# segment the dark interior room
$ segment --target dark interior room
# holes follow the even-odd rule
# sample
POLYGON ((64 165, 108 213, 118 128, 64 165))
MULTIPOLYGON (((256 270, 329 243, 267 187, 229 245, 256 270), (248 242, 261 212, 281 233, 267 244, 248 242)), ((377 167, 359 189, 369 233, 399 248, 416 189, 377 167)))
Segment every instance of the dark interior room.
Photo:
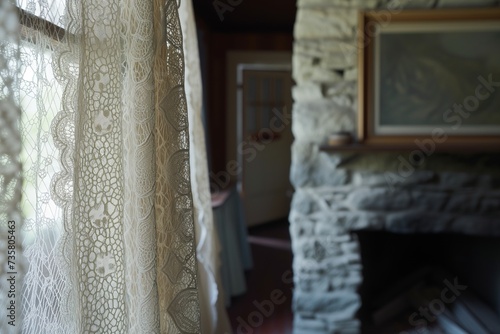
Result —
MULTIPOLYGON (((436 32, 429 26, 435 22, 463 20, 472 26, 499 26, 498 1, 473 2, 451 1, 334 1, 308 0, 273 2, 243 1, 194 2, 202 60, 206 123, 212 190, 235 188, 239 191, 253 262, 245 272, 246 292, 235 294, 227 308, 233 330, 238 333, 491 333, 499 331, 499 256, 498 239, 500 218, 498 133, 486 129, 455 131, 468 121, 471 110, 490 108, 498 115, 499 99, 497 92, 500 66, 494 55, 499 55, 499 32, 490 33, 473 27, 474 37, 438 36, 436 42, 424 39, 436 32), (266 175, 279 166, 265 151, 287 137, 278 131, 270 132, 270 145, 263 144, 268 138, 259 138, 258 130, 269 126, 267 112, 286 107, 292 114, 292 130, 290 168, 281 173, 290 173, 291 184, 281 190, 288 198, 280 214, 253 198, 269 192, 262 184, 272 184, 266 175), (284 102, 267 97, 277 92, 271 76, 259 82, 258 72, 279 63, 290 65, 292 98, 284 102), (286 294, 286 304, 274 305, 276 315, 261 318, 256 314, 258 301, 268 299, 273 288, 285 291, 287 285, 278 279, 287 269, 293 270, 294 284, 286 294), (456 303, 435 302, 428 318, 413 313, 434 300, 435 295, 455 279, 469 288, 456 303), (429 23, 422 36, 405 34, 399 43, 397 31, 406 22, 417 30, 429 23), (374 128, 385 119, 372 117, 374 102, 388 110, 387 127, 374 128), (476 106, 469 94, 482 93, 491 97, 476 106), (489 65, 482 69, 475 67, 481 53, 489 65), (463 76, 447 73, 455 65, 464 71, 463 76), (388 31, 381 39, 372 21, 388 31), (410 122, 396 129, 400 116, 410 122), (382 74, 390 81, 373 84, 382 74), (254 141, 254 155, 244 155, 254 141), (450 68, 439 68, 437 62, 445 62, 450 68), (420 117, 429 117, 420 129, 420 117), (430 109, 443 119, 431 118, 430 109), (237 171, 230 161, 236 161, 241 170, 237 171), (439 43, 426 49, 425 43, 439 43), (370 62, 375 53, 376 67, 370 62), (414 52, 410 58, 403 52, 414 52)), ((266 203, 273 202, 273 209, 283 206, 278 198, 267 197, 266 203)), ((491 114, 490 122, 498 125, 498 117, 491 114)))

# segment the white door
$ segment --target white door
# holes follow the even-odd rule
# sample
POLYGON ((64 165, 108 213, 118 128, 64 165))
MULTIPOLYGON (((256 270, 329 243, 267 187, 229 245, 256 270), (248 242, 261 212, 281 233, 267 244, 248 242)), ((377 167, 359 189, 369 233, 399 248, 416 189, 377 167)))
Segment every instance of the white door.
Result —
POLYGON ((248 225, 254 225, 275 220, 286 217, 289 212, 291 194, 292 190, 289 179, 289 172, 291 160, 290 152, 292 143, 291 122, 291 107, 292 103, 291 92, 292 79, 289 65, 249 65, 239 64, 238 69, 238 144, 237 149, 238 159, 242 168, 238 182, 241 190, 246 221, 248 225))

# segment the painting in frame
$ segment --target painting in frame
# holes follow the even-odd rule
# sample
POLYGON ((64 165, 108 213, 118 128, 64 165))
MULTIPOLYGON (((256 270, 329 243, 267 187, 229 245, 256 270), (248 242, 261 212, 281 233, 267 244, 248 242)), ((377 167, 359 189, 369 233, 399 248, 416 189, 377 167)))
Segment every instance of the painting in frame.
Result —
POLYGON ((359 114, 358 139, 365 144, 412 146, 416 139, 435 138, 442 148, 460 145, 487 148, 500 149, 500 9, 463 9, 441 10, 411 10, 394 13, 386 12, 360 12, 359 65, 360 69, 359 92, 359 114))

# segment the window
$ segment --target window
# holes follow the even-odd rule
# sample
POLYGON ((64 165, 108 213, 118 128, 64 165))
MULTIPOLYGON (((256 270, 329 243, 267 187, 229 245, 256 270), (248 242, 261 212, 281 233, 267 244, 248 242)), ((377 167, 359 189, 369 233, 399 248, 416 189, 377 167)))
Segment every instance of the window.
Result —
POLYGON ((29 271, 38 278, 36 282, 26 282, 21 307, 24 314, 40 314, 38 318, 29 318, 23 319, 33 328, 39 327, 40 322, 57 322, 55 308, 59 307, 60 286, 53 282, 62 276, 54 250, 63 229, 63 211, 53 200, 50 195, 54 177, 61 169, 59 161, 59 152, 51 134, 54 119, 61 108, 63 96, 63 87, 59 82, 51 64, 57 59, 53 48, 62 39, 64 32, 60 25, 64 6, 64 1, 51 1, 48 8, 32 6, 26 1, 20 1, 21 41, 19 49, 21 62, 20 61, 19 99, 22 112, 21 125, 22 147, 21 160, 23 167, 23 195, 21 207, 25 220, 21 233, 26 256, 29 260, 29 271), (49 300, 41 301, 39 297, 42 289, 49 300), (46 20, 36 15, 42 15, 46 20))

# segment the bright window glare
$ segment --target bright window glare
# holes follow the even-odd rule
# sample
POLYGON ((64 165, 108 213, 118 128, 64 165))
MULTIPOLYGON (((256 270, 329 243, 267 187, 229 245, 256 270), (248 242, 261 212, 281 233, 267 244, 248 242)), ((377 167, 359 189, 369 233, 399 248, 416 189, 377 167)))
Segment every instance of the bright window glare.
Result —
POLYGON ((63 17, 65 13, 66 4, 66 0, 51 0, 47 1, 29 0, 18 0, 18 6, 23 9, 30 13, 42 18, 59 26, 65 28, 63 17))
POLYGON ((51 180, 60 169, 57 159, 57 150, 52 139, 50 127, 53 119, 61 107, 62 88, 55 78, 51 64, 52 52, 46 48, 42 54, 35 51, 30 43, 22 43, 20 49, 23 60, 21 69, 22 77, 20 85, 20 103, 23 115, 21 124, 22 132, 23 147, 21 156, 24 173, 22 210, 25 217, 25 241, 28 245, 32 241, 34 229, 46 228, 59 230, 61 222, 61 210, 53 201, 50 196, 51 180))

